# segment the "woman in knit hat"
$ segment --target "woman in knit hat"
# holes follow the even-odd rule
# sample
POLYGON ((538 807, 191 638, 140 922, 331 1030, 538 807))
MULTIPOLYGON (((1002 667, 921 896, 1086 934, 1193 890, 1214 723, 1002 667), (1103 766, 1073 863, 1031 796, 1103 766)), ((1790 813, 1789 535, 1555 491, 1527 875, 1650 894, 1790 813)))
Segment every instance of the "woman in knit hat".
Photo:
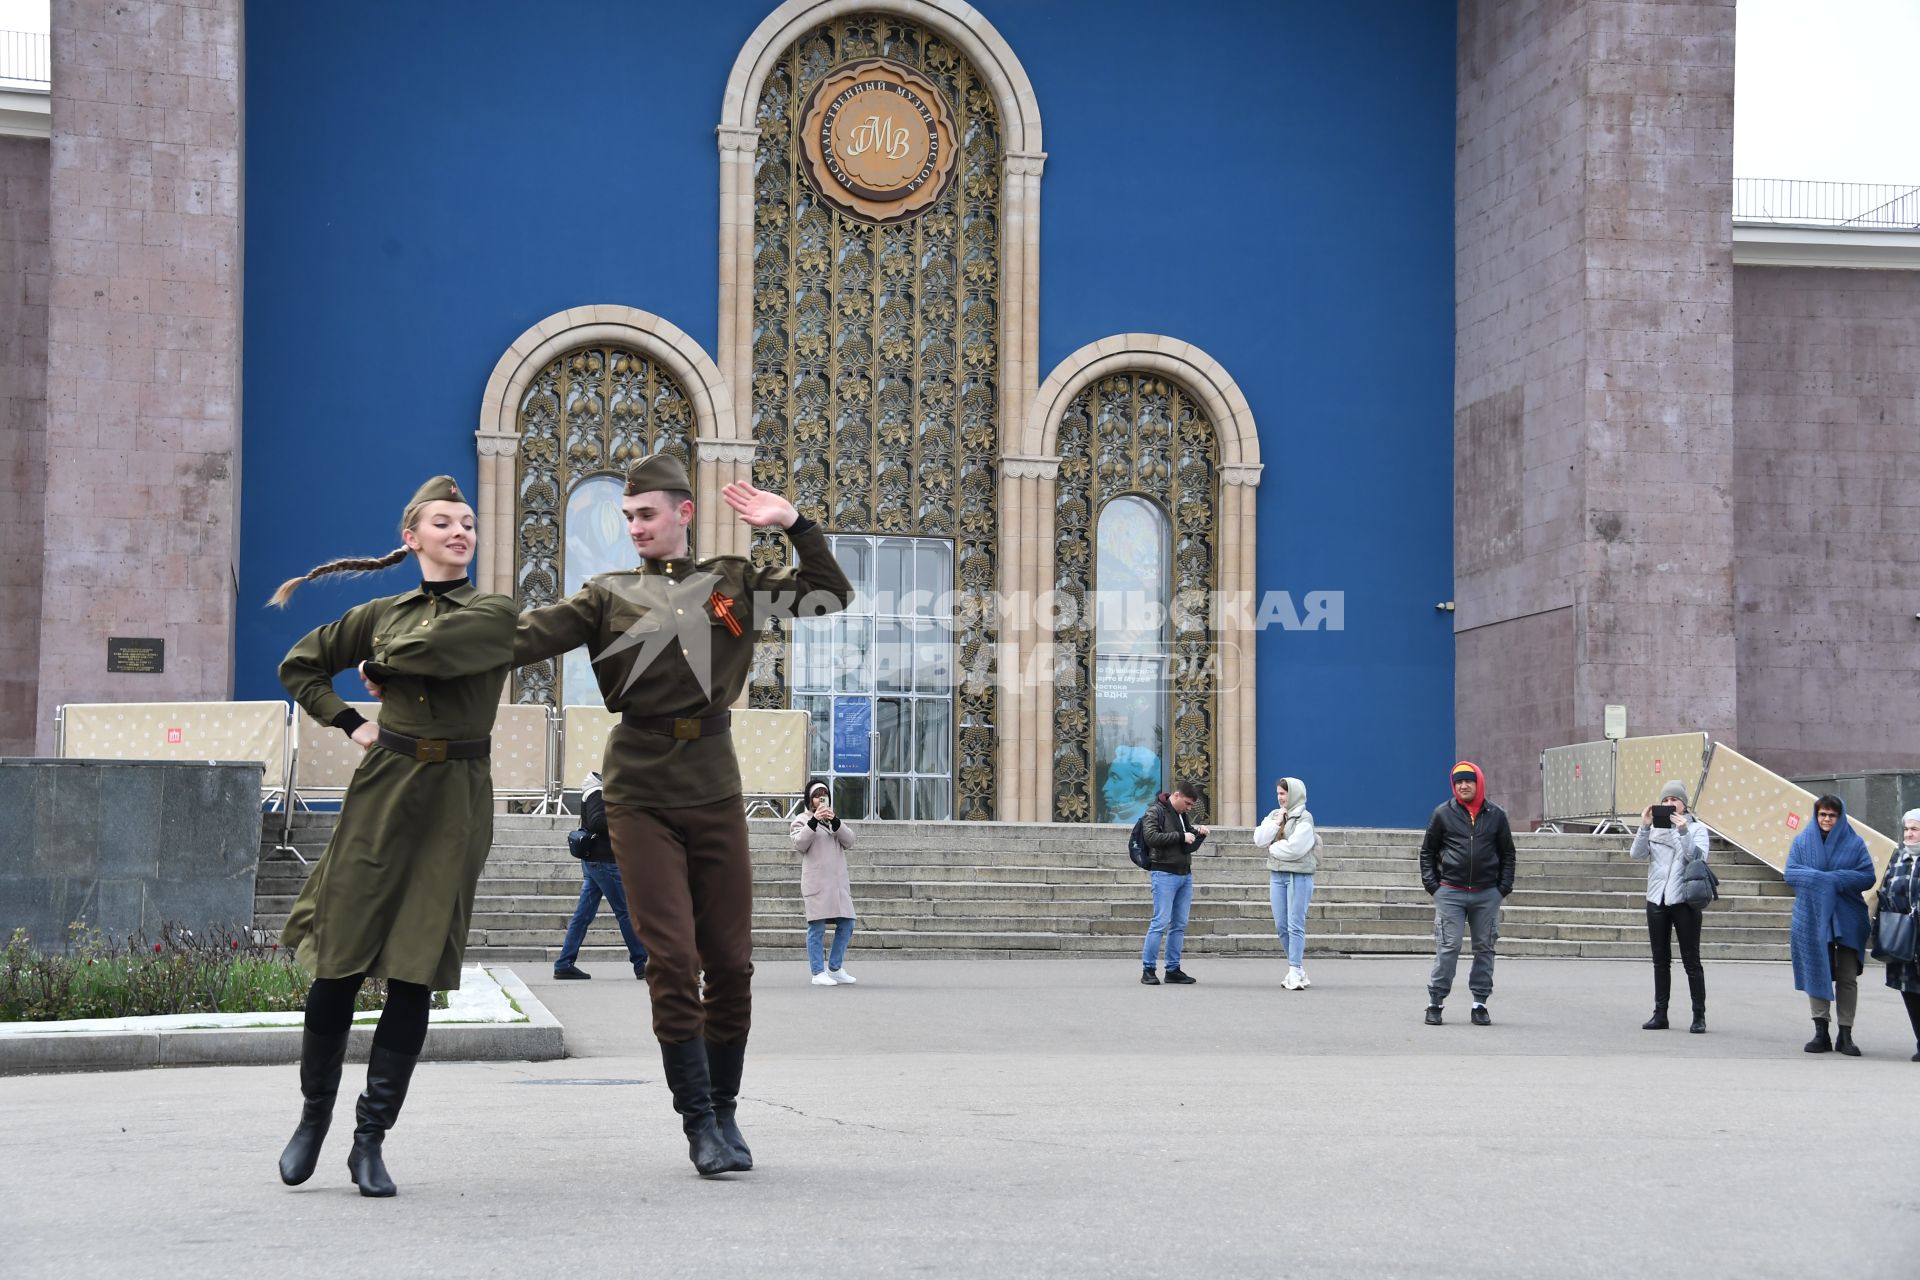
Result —
POLYGON ((1692 1004, 1691 1033, 1705 1033, 1705 987, 1699 945, 1705 901, 1697 899, 1683 873, 1689 863, 1707 860, 1710 830, 1689 815, 1686 787, 1679 781, 1671 781, 1662 790, 1659 804, 1670 811, 1667 827, 1655 826, 1654 806, 1647 806, 1629 856, 1649 862, 1646 896, 1646 913, 1654 973, 1654 1010, 1642 1029, 1667 1030, 1671 980, 1671 940, 1677 937, 1692 1004))
POLYGON ((855 925, 846 852, 855 842, 854 828, 835 813, 827 783, 817 780, 808 785, 804 812, 793 819, 790 836, 802 856, 801 883, 807 921, 807 945, 812 986, 830 986, 855 983, 855 978, 844 969, 844 958, 855 925), (826 924, 835 925, 830 954, 823 948, 826 924))
POLYGON ((466 577, 477 546, 474 514, 453 478, 439 475, 421 487, 404 509, 400 547, 382 557, 335 559, 283 584, 269 602, 280 606, 306 581, 341 573, 366 573, 417 558, 422 581, 415 588, 356 606, 299 641, 278 672, 289 693, 314 720, 348 734, 365 752, 347 788, 336 829, 289 915, 281 940, 315 977, 307 999, 300 1076, 304 1104, 300 1124, 280 1159, 280 1177, 291 1186, 311 1177, 329 1126, 347 1046, 355 996, 368 976, 387 979, 387 998, 373 1041, 348 1167, 363 1196, 396 1194, 382 1157, 383 1136, 395 1123, 426 1035, 431 991, 458 987, 477 880, 491 844, 493 819, 489 737, 511 662, 519 609, 510 597, 479 592, 466 577), (378 724, 367 722, 333 691, 334 676, 355 667, 382 698, 378 724))
MULTIPOLYGON (((1902 843, 1890 860, 1878 891, 1877 915, 1882 918, 1903 913, 1910 915, 1920 912, 1920 808, 1906 811, 1902 820, 1902 843)), ((1911 1060, 1920 1063, 1920 961, 1886 957, 1886 984, 1901 994, 1916 1040, 1916 1052, 1911 1060)))

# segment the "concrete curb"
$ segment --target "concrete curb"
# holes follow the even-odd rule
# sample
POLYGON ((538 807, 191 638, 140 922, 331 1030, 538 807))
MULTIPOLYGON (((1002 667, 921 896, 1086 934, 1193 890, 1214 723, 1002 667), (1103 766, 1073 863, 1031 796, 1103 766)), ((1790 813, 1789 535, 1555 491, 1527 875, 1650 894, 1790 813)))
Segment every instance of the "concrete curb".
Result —
MULTIPOLYGON (((0 1076, 63 1072, 127 1070, 164 1066, 293 1064, 299 1060, 302 1031, 298 1026, 280 1027, 50 1033, 0 1037, 0 1076)), ((423 1061, 545 1061, 566 1057, 561 1023, 510 969, 488 967, 488 972, 529 1020, 522 1024, 435 1024, 430 1030, 422 1056, 423 1061)), ((349 1043, 349 1061, 364 1062, 372 1043, 373 1026, 354 1026, 349 1043)))

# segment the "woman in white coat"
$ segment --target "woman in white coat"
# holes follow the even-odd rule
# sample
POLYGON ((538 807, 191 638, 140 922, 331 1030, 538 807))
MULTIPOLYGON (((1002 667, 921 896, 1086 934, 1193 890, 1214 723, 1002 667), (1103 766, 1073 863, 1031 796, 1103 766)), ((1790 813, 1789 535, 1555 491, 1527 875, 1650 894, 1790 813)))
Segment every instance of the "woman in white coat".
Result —
POLYGON ((1268 851, 1267 865, 1270 873, 1270 900, 1276 930, 1286 947, 1290 967, 1282 986, 1293 991, 1311 986, 1303 967, 1307 910, 1312 895, 1320 841, 1311 814, 1306 810, 1306 785, 1298 778, 1282 777, 1275 786, 1278 805, 1254 831, 1254 844, 1268 851))
POLYGON ((844 957, 855 926, 846 850, 856 842, 854 828, 833 811, 828 784, 816 780, 808 786, 805 804, 807 812, 794 817, 789 835, 802 856, 801 886, 808 923, 807 947, 813 986, 830 986, 855 983, 855 978, 844 969, 844 957), (835 925, 830 956, 824 946, 825 927, 830 922, 835 925))

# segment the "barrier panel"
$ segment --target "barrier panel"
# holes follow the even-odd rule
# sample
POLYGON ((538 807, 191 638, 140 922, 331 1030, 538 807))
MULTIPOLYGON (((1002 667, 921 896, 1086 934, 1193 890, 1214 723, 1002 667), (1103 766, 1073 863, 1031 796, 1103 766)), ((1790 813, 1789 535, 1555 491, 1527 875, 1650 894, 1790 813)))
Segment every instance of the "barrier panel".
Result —
POLYGON ((558 788, 563 791, 579 789, 589 773, 601 770, 608 738, 620 717, 602 706, 568 705, 560 713, 561 767, 558 788))
POLYGON ((1615 756, 1614 815, 1636 828, 1643 810, 1658 801, 1663 786, 1676 780, 1685 785, 1690 800, 1697 799, 1710 745, 1707 733, 1700 732, 1619 739, 1615 756))
MULTIPOLYGON (((809 721, 806 711, 734 708, 730 732, 741 770, 743 795, 749 800, 749 815, 761 810, 780 817, 796 810, 805 790, 809 721)), ((601 769, 607 741, 619 716, 599 706, 573 705, 562 709, 560 719, 562 767, 558 787, 563 790, 578 788, 589 772, 601 769)))
MULTIPOLYGON (((1695 814, 1715 832, 1782 872, 1793 839, 1814 822, 1814 794, 1763 767, 1722 744, 1715 744, 1705 777, 1693 807, 1695 814)), ((1866 842, 1878 874, 1883 872, 1896 842, 1849 816, 1848 821, 1866 842)))
MULTIPOLYGON (((295 717, 295 761, 293 773, 293 790, 297 803, 325 794, 330 798, 344 792, 365 751, 346 734, 300 715, 295 717)), ((368 720, 377 720, 380 704, 376 702, 350 702, 349 706, 368 720)))
MULTIPOLYGON (((551 797, 552 722, 548 708, 539 704, 506 704, 501 706, 493 727, 491 760, 493 788, 497 799, 535 799, 545 802, 551 797)), ((345 734, 301 716, 303 722, 296 727, 294 790, 298 799, 344 792, 365 752, 345 734)), ((354 702, 347 704, 369 720, 378 721, 379 702, 354 702)))
POLYGON ((558 798, 554 785, 553 715, 545 704, 503 704, 498 711, 491 734, 492 781, 495 797, 501 799, 536 799, 541 801, 543 810, 558 798))
POLYGON ((798 812, 806 789, 810 720, 808 712, 798 710, 734 709, 731 731, 742 776, 742 791, 750 817, 758 811, 777 817, 786 817, 798 812))
POLYGON ((1615 768, 1614 742, 1599 741, 1545 749, 1541 754, 1541 767, 1543 795, 1542 822, 1564 821, 1602 822, 1614 815, 1615 768))
POLYGON ((262 800, 269 803, 285 795, 288 783, 292 737, 290 704, 280 701, 256 702, 66 704, 57 711, 58 756, 71 759, 191 761, 257 761, 263 766, 262 800))

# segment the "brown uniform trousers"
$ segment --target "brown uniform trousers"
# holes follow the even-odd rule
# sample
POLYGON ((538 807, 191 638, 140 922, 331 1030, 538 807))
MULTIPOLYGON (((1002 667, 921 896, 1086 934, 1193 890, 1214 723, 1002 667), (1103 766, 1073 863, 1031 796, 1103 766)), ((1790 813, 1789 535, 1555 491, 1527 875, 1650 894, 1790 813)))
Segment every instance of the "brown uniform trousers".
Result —
POLYGON ((660 1042, 674 1044, 700 1038, 723 1044, 745 1040, 751 1024, 752 874, 743 800, 737 795, 711 804, 663 809, 607 804, 606 811, 610 842, 626 889, 631 921, 648 954, 646 978, 650 990, 654 1034, 660 1042), (705 999, 701 992, 701 972, 705 973, 705 999))

